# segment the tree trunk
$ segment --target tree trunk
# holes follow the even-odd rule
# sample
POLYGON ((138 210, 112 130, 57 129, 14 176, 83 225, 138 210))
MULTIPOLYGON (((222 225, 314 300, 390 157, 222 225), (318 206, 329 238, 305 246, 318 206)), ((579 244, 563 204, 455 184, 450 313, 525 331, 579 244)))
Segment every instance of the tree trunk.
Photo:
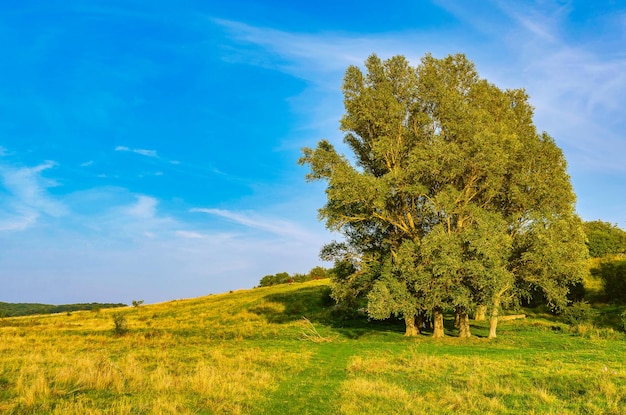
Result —
POLYGON ((468 314, 464 308, 463 310, 459 310, 459 337, 462 338, 470 338, 471 336, 471 331, 469 322, 469 318, 468 314))
POLYGON ((496 338, 496 332, 498 320, 498 317, 493 315, 490 317, 489 324, 489 333, 488 337, 489 339, 496 338))
POLYGON ((483 321, 486 319, 486 315, 487 307, 484 305, 479 305, 476 309, 475 315, 474 318, 475 321, 483 321))
POLYGON ((454 326, 455 328, 459 328, 461 323, 461 316, 462 312, 461 308, 457 307, 456 309, 455 307, 454 318, 454 326))
POLYGON ((494 300, 492 307, 491 312, 489 323, 489 332, 488 339, 496 338, 496 331, 498 322, 498 318, 500 305, 500 294, 494 300))
POLYGON ((424 316, 423 312, 419 312, 416 317, 416 322, 417 330, 418 334, 422 334, 422 330, 425 326, 424 316))
POLYGON ((418 329, 415 323, 415 316, 413 315, 405 315, 404 318, 406 327, 405 336, 414 337, 418 335, 418 329))
POLYGON ((437 307, 433 311, 434 317, 434 321, 433 338, 443 338, 445 335, 444 330, 443 313, 442 309, 437 307))

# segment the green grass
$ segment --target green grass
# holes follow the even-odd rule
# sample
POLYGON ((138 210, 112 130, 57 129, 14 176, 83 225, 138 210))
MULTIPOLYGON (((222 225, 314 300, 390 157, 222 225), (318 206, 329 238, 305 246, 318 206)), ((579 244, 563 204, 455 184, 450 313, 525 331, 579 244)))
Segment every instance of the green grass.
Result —
POLYGON ((603 307, 597 326, 581 326, 573 330, 555 317, 537 310, 525 310, 529 318, 499 323, 499 338, 488 341, 486 322, 472 323, 473 339, 458 339, 451 320, 446 321, 448 338, 437 340, 427 336, 404 338, 402 322, 368 322, 366 318, 347 318, 332 307, 325 280, 277 286, 138 307, 73 313, 69 315, 19 317, 0 319, 0 414, 392 414, 626 414, 626 337, 613 325, 621 307, 603 307), (128 330, 123 336, 114 334, 113 314, 124 314, 128 330))

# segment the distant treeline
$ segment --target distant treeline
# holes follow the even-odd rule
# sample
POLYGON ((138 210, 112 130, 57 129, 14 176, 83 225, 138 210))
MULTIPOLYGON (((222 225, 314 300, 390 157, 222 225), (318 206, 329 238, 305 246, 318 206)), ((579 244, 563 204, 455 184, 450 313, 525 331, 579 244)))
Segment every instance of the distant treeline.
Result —
POLYGON ((86 303, 59 305, 53 305, 34 303, 8 303, 0 302, 0 317, 27 316, 25 315, 45 314, 62 313, 75 311, 100 309, 107 308, 124 307, 128 305, 121 303, 114 304, 112 303, 86 303))
POLYGON ((271 286, 273 285, 297 282, 303 282, 312 280, 328 278, 331 271, 319 266, 313 268, 306 274, 295 273, 290 275, 289 273, 283 272, 272 275, 266 275, 260 280, 259 287, 271 286))

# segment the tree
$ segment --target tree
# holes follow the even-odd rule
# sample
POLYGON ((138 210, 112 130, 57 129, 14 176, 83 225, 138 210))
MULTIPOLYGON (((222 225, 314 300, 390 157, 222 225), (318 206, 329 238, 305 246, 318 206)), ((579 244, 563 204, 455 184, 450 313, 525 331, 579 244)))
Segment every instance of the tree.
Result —
POLYGON ((282 272, 274 275, 267 275, 260 279, 259 287, 263 287, 275 285, 280 284, 284 284, 290 281, 291 277, 287 272, 282 272))
POLYGON ((443 311, 454 310, 460 315, 461 336, 470 336, 468 313, 479 305, 490 305, 491 336, 495 336, 498 312, 502 304, 536 288, 542 289, 555 307, 563 304, 568 284, 582 277, 576 267, 586 256, 584 237, 574 210, 575 199, 562 153, 547 134, 537 132, 532 122, 532 109, 523 90, 502 90, 480 78, 473 64, 463 55, 457 54, 439 60, 427 54, 416 68, 411 67, 404 57, 396 56, 384 61, 372 54, 365 63, 366 74, 353 65, 346 70, 343 87, 346 112, 341 121, 346 143, 353 152, 354 165, 326 140, 320 141, 315 149, 305 148, 300 162, 311 167, 306 179, 327 181, 327 204, 318 211, 328 228, 343 234, 345 243, 333 245, 323 251, 340 261, 351 260, 355 271, 333 285, 333 291, 357 293, 367 298, 369 315, 375 319, 395 315, 405 317, 407 335, 415 335, 414 319, 428 309, 434 318, 434 337, 443 336, 443 311), (541 249, 547 249, 549 256, 542 256, 541 249))
POLYGON ((626 231, 620 229, 617 225, 613 225, 607 222, 598 220, 594 221, 584 222, 583 226, 587 239, 587 244, 589 251, 589 255, 594 258, 598 258, 613 254, 626 253, 626 231))

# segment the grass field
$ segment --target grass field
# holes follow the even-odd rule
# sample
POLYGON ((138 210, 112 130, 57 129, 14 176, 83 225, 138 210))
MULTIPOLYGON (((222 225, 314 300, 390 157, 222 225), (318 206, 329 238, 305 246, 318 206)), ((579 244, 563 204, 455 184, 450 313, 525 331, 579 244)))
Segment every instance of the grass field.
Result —
POLYGON ((314 281, 302 284, 283 285, 144 306, 39 316, 0 319, 0 414, 598 414, 626 414, 626 336, 615 329, 584 326, 575 331, 548 315, 531 313, 527 319, 500 322, 498 339, 486 340, 487 324, 472 324, 473 339, 459 340, 450 325, 446 339, 436 340, 427 336, 404 338, 402 324, 347 320, 333 314, 326 281, 314 281), (115 313, 127 324, 126 334, 115 334, 113 319, 115 313))

